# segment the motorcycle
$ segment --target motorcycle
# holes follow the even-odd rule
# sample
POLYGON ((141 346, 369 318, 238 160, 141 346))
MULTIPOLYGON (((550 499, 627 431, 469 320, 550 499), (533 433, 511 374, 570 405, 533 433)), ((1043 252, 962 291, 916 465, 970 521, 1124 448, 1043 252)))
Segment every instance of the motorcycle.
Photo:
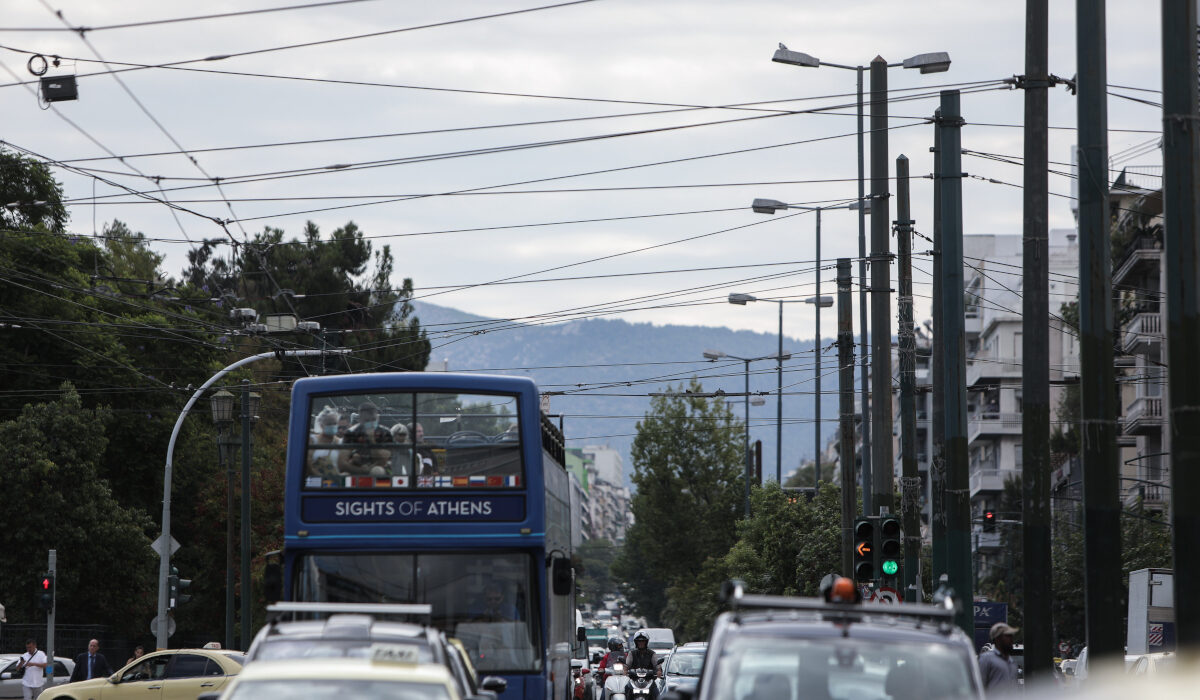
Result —
POLYGON ((649 700, 657 694, 653 693, 656 675, 654 672, 648 669, 631 669, 629 672, 629 688, 630 700, 649 700))
POLYGON ((613 665, 610 673, 604 683, 602 700, 627 700, 627 692, 629 685, 629 680, 625 674, 625 668, 624 664, 618 663, 613 665))

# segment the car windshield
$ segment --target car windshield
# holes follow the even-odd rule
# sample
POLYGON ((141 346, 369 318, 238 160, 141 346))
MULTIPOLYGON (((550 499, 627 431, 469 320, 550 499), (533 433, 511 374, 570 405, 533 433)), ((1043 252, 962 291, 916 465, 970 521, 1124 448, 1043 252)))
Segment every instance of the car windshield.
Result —
POLYGON ((704 660, 704 654, 697 652, 676 652, 671 657, 665 672, 672 675, 693 676, 699 676, 704 660))
MULTIPOLYGON (((256 653, 256 660, 307 658, 370 658, 372 641, 368 639, 358 640, 314 640, 272 639, 268 638, 262 642, 256 653)), ((419 643, 415 640, 405 639, 403 644, 417 648, 417 662, 433 662, 432 650, 427 646, 419 643)))
POLYGON ((716 690, 713 697, 736 698, 771 698, 775 700, 852 700, 889 697, 893 700, 955 700, 978 697, 973 687, 970 656, 948 645, 935 643, 882 643, 850 638, 799 639, 742 635, 721 650, 714 679, 716 690))
POLYGON ((379 554, 310 554, 299 560, 293 599, 305 601, 371 603, 429 603, 432 608, 431 624, 463 643, 471 662, 480 673, 541 671, 541 647, 536 594, 531 575, 535 565, 529 554, 513 552, 481 553, 379 554))
POLYGON ((250 681, 239 683, 230 696, 230 700, 290 700, 302 698, 306 700, 451 700, 444 685, 392 680, 383 681, 342 679, 334 680, 290 679, 285 680, 270 680, 250 681))

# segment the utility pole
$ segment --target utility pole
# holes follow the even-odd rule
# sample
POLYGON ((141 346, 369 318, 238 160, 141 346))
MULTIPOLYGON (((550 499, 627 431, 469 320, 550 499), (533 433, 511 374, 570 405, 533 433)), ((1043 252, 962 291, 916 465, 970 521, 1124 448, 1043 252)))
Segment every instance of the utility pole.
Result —
POLYGON ((1116 397, 1113 356, 1113 318, 1107 134, 1107 98, 1105 0, 1081 0, 1076 4, 1079 179, 1078 219, 1080 248, 1079 307, 1081 368, 1080 373, 1083 484, 1084 564, 1086 633, 1090 659, 1117 662, 1123 657, 1122 620, 1122 570, 1113 563, 1121 561, 1119 470, 1116 443, 1116 397))
MULTIPOLYGON (((1169 429, 1171 437, 1171 512, 1175 574, 1178 581, 1195 581, 1200 574, 1195 552, 1200 551, 1200 420, 1200 370, 1193 358, 1200 343, 1200 302, 1196 280, 1200 279, 1200 212, 1197 207, 1196 189, 1200 184, 1200 137, 1197 133, 1197 48, 1194 34, 1197 21, 1196 0, 1163 0, 1163 48, 1164 196, 1166 288, 1166 330, 1167 336, 1169 429)), ((1200 602, 1187 595, 1175 595, 1176 639, 1182 662, 1195 661, 1200 653, 1200 602)))
POLYGON ((855 448, 853 395, 854 365, 854 351, 850 259, 840 257, 837 262, 837 287, 840 441, 839 455, 841 487, 842 566, 843 575, 853 579, 853 540, 852 531, 856 510, 855 448))
POLYGON ((872 444, 870 424, 869 357, 869 332, 867 306, 867 258, 865 217, 869 200, 865 197, 864 118, 863 91, 863 66, 858 66, 857 71, 857 123, 858 247, 860 347, 860 412, 862 439, 861 458, 862 462, 863 514, 870 515, 874 513, 871 495, 873 481, 871 459, 872 444))
POLYGON ((916 455, 915 362, 915 334, 913 318, 912 259, 912 240, 913 222, 910 213, 909 159, 901 154, 896 160, 897 196, 897 218, 895 225, 897 242, 899 293, 898 302, 899 321, 898 336, 898 351, 900 386, 901 450, 902 469, 901 480, 901 512, 904 538, 903 542, 902 595, 905 602, 917 602, 921 579, 919 570, 921 542, 920 523, 920 479, 916 455))
POLYGON ((815 212, 816 219, 815 226, 816 267, 815 274, 816 291, 814 296, 815 324, 814 350, 815 360, 814 455, 814 487, 818 488, 821 477, 821 405, 822 401, 821 334, 820 316, 821 302, 821 207, 816 207, 815 212))
POLYGON ((939 107, 935 112, 933 184, 934 203, 933 240, 933 271, 932 312, 933 340, 931 349, 932 395, 931 426, 932 448, 930 471, 930 486, 932 561, 931 583, 948 572, 947 564, 945 492, 944 419, 944 375, 945 353, 943 343, 944 326, 942 313, 943 285, 941 270, 941 249, 942 241, 940 155, 941 132, 939 107))
MULTIPOLYGON (((49 663, 49 672, 45 677, 52 686, 54 682, 54 668, 53 664, 55 648, 56 610, 57 583, 52 585, 52 595, 51 604, 47 616, 47 636, 46 653, 49 663)), ((52 581, 57 579, 57 552, 55 548, 48 551, 48 571, 52 581)))
POLYGON ((974 633, 973 607, 965 602, 973 601, 970 494, 966 410, 966 367, 965 352, 962 199, 961 134, 960 94, 958 90, 941 91, 939 162, 941 183, 940 206, 942 222, 941 255, 942 297, 941 301, 943 338, 944 436, 946 468, 945 490, 947 571, 950 584, 959 600, 965 601, 955 620, 967 635, 974 633))
POLYGON ((1050 454, 1048 260, 1048 132, 1047 92, 1050 85, 1048 71, 1048 0, 1026 0, 1026 20, 1024 162, 1023 300, 1022 305, 1022 459, 1022 521, 1025 670, 1026 679, 1050 678, 1054 653, 1051 593, 1045 583, 1051 579, 1050 454))
POLYGON ((250 529, 251 507, 250 499, 251 491, 250 467, 251 463, 251 424, 250 393, 249 380, 243 380, 241 399, 241 417, 242 425, 241 448, 242 465, 241 524, 241 633, 240 638, 243 651, 248 649, 252 632, 252 604, 251 557, 251 534, 250 529))
POLYGON ((894 511, 894 475, 892 433, 890 261, 890 214, 888 183, 888 152, 887 62, 878 55, 870 64, 871 190, 871 356, 872 418, 876 439, 872 445, 873 509, 868 515, 894 511))

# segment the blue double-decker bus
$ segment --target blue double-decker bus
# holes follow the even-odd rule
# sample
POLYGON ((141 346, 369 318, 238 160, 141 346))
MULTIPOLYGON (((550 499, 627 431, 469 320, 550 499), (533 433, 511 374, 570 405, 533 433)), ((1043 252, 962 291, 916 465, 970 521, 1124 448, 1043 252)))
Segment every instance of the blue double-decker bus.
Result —
POLYGON ((503 700, 564 700, 571 697, 570 650, 576 636, 573 583, 569 483, 564 467, 562 433, 541 414, 536 386, 527 378, 443 373, 384 373, 303 378, 293 386, 288 446, 283 565, 283 598, 296 601, 367 603, 429 603, 433 624, 461 642, 481 675, 500 675, 508 681, 503 700))

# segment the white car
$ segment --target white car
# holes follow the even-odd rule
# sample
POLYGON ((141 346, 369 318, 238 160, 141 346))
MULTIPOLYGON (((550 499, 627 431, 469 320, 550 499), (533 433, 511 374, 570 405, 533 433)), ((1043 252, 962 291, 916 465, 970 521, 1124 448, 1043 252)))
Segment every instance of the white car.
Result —
MULTIPOLYGON (((22 677, 12 677, 21 655, 17 654, 5 654, 0 656, 0 698, 19 698, 23 697, 22 688, 22 677)), ((74 661, 68 658, 55 656, 53 676, 53 685, 59 685, 67 683, 74 668, 74 661)), ((47 672, 46 683, 42 689, 50 688, 49 676, 47 672)))
MULTIPOLYGON (((199 700, 282 700, 301 697, 311 700, 471 700, 460 695, 456 681, 445 664, 417 661, 417 652, 396 644, 373 644, 371 657, 311 658, 252 662, 229 684, 219 693, 201 695, 199 700)), ((495 697, 489 694, 478 698, 495 697)))

